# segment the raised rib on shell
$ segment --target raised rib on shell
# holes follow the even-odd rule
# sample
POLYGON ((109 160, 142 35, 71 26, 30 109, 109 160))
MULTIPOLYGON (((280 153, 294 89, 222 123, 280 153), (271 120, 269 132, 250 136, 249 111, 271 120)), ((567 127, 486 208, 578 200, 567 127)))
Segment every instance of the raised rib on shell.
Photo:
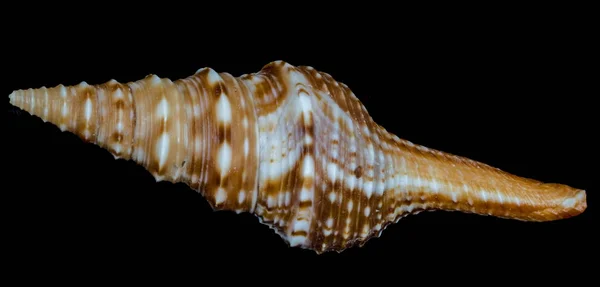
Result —
POLYGON ((586 208, 586 191, 559 184, 545 183, 516 176, 476 161, 420 146, 399 138, 374 122, 363 105, 345 84, 337 82, 329 75, 309 67, 295 67, 278 60, 268 64, 259 72, 238 77, 204 68, 188 78, 173 81, 152 75, 135 82, 119 83, 113 80, 102 85, 89 85, 84 82, 75 86, 16 90, 9 96, 12 104, 109 151, 117 158, 132 160, 146 168, 159 181, 184 182, 202 194, 214 209, 254 213, 261 222, 270 226, 290 245, 311 249, 318 253, 361 245, 382 232, 390 224, 407 215, 426 210, 452 210, 529 221, 551 221, 581 214, 586 208))

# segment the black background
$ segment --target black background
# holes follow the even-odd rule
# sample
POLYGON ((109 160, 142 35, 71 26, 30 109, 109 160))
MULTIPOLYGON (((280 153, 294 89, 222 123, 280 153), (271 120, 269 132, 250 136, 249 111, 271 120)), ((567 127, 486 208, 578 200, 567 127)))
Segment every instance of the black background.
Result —
POLYGON ((3 92, 7 95, 14 90, 47 86, 103 83, 113 78, 121 82, 138 80, 152 73, 173 79, 189 76, 204 66, 236 76, 257 71, 272 60, 284 60, 293 65, 310 65, 347 84, 367 108, 374 120, 399 137, 433 148, 472 158, 522 176, 570 185, 588 190, 588 210, 577 218, 545 223, 528 223, 481 216, 444 212, 424 213, 401 220, 363 247, 318 256, 310 251, 287 247, 282 240, 253 216, 211 211, 201 195, 181 184, 158 183, 137 164, 115 159, 104 151, 7 104, 7 128, 4 133, 5 193, 11 196, 4 220, 16 230, 10 233, 20 244, 14 247, 24 262, 72 268, 108 260, 110 266, 167 265, 176 262, 210 263, 214 259, 225 259, 233 265, 243 265, 262 258, 285 265, 304 259, 331 264, 340 260, 352 265, 393 260, 400 268, 415 262, 434 266, 493 266, 512 273, 537 265, 545 270, 577 270, 597 254, 597 228, 592 215, 596 206, 597 158, 593 136, 597 131, 597 72, 589 18, 558 8, 550 14, 538 7, 522 14, 511 10, 492 17, 484 12, 459 16, 441 11, 431 16, 426 8, 417 17, 405 18, 411 12, 346 16, 343 22, 333 19, 333 13, 288 16, 282 12, 252 16, 246 22, 236 23, 227 11, 219 10, 220 19, 204 19, 207 10, 182 24, 169 23, 166 11, 153 11, 129 27, 129 12, 108 9, 103 15, 61 12, 44 16, 28 15, 37 21, 31 26, 12 24, 4 66, 3 92))

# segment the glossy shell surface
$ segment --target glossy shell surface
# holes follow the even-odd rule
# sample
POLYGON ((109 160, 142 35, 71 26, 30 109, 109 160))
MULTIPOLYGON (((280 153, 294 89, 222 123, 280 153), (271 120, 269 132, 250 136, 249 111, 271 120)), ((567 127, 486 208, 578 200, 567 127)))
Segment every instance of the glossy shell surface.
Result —
POLYGON ((305 66, 296 67, 281 61, 268 63, 261 71, 237 77, 205 67, 187 78, 174 81, 152 75, 135 82, 121 83, 114 80, 103 84, 91 85, 84 82, 75 86, 15 90, 10 96, 10 103, 109 151, 116 157, 134 161, 145 168, 159 181, 183 182, 202 194, 214 209, 253 213, 291 246, 310 249, 316 252, 337 251, 365 243, 404 216, 426 210, 451 210, 528 221, 550 221, 576 216, 586 209, 586 191, 559 184, 542 182, 517 176, 476 161, 432 149, 398 138, 373 121, 366 109, 347 85, 338 82, 330 75, 305 66))

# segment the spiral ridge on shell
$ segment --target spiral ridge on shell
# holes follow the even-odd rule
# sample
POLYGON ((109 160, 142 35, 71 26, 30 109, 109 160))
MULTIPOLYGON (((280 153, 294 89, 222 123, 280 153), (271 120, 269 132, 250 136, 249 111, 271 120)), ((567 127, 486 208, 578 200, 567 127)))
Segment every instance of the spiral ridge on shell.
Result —
POLYGON ((338 82, 330 75, 307 66, 296 67, 282 61, 268 63, 258 72, 237 77, 205 67, 187 78, 174 80, 151 75, 134 82, 121 83, 114 80, 93 86, 83 82, 78 85, 16 90, 9 96, 11 104, 107 150, 117 158, 131 160, 144 167, 159 181, 182 182, 201 193, 214 209, 254 213, 261 223, 268 225, 291 246, 311 249, 318 253, 337 251, 365 243, 381 234, 387 226, 408 215, 427 210, 457 211, 527 221, 546 221, 563 219, 578 215, 587 208, 585 190, 555 183, 546 183, 513 175, 483 163, 429 148, 401 139, 373 121, 365 107, 346 84, 338 82))

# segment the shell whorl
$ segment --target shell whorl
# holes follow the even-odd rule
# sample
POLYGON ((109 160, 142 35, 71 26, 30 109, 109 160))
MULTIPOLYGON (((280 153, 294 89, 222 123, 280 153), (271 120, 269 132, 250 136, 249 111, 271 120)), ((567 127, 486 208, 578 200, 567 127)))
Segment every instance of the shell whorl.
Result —
POLYGON ((529 221, 550 221, 576 216, 586 209, 586 191, 559 184, 545 183, 516 176, 476 161, 420 146, 399 138, 375 123, 359 100, 347 86, 334 80, 329 74, 304 66, 296 67, 281 61, 268 63, 260 72, 236 77, 204 67, 190 77, 173 81, 152 75, 134 82, 120 83, 114 80, 98 85, 81 84, 14 91, 10 96, 11 104, 105 149, 116 157, 134 161, 144 167, 159 181, 183 182, 202 194, 214 209, 253 213, 292 246, 311 249, 318 253, 343 250, 351 246, 360 245, 377 236, 390 224, 407 215, 426 210, 451 210, 529 221))

